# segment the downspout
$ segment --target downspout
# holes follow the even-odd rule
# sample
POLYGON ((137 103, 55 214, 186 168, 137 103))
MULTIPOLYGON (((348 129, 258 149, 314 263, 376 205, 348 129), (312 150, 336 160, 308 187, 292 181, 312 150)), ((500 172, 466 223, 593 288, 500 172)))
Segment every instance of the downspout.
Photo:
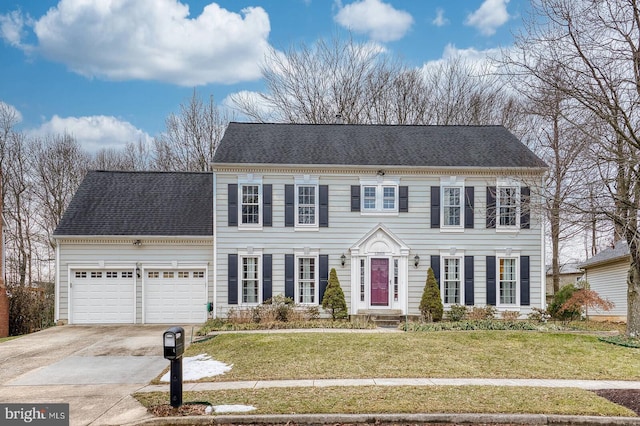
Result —
MULTIPOLYGON (((540 231, 541 245, 541 261, 540 280, 541 302, 541 309, 544 310, 546 309, 546 265, 545 252, 546 254, 545 245, 545 236, 546 232, 545 221, 542 214, 540 214, 541 232, 540 231)), ((540 187, 538 188, 543 188, 544 182, 544 176, 541 176, 540 187)))
POLYGON ((53 236, 52 239, 55 245, 55 292, 54 296, 55 298, 54 319, 54 323, 58 324, 60 313, 60 297, 59 293, 60 285, 60 246, 57 240, 53 236))
POLYGON ((213 294, 212 296, 213 310, 212 312, 213 318, 217 318, 217 292, 218 288, 217 281, 217 223, 217 176, 214 170, 213 175, 213 189, 212 187, 213 195, 213 241, 213 261, 212 265, 213 281, 213 294))

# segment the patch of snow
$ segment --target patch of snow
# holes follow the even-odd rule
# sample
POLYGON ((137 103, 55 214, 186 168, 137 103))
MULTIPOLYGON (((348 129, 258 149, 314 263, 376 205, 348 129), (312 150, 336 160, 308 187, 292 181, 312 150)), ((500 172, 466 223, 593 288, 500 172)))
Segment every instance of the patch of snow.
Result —
POLYGON ((242 412, 247 412, 255 410, 256 408, 252 406, 240 405, 218 405, 213 407, 216 413, 242 412))
MULTIPOLYGON (((224 374, 232 369, 232 365, 228 365, 213 359, 208 355, 204 354, 200 354, 193 357, 184 357, 182 361, 183 377, 183 381, 190 381, 197 380, 202 378, 215 376, 224 374)), ((165 382, 170 382, 170 371, 161 377, 160 381, 165 382)))

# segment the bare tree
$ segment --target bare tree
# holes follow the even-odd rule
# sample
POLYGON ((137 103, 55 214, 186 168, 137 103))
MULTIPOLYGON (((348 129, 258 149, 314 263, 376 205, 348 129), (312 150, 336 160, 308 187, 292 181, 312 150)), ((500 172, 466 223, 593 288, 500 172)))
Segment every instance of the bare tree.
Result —
POLYGON ((210 97, 208 103, 204 103, 195 90, 188 103, 180 105, 180 114, 170 114, 165 122, 166 130, 154 140, 153 159, 153 168, 160 170, 204 171, 208 170, 217 146, 223 135, 229 120, 228 115, 220 110, 215 103, 213 97, 210 97))
POLYGON ((640 116, 637 111, 640 106, 640 12, 636 0, 612 0, 605 2, 590 0, 541 0, 533 4, 533 15, 516 39, 519 63, 530 75, 574 101, 575 114, 586 113, 595 118, 605 131, 595 137, 587 132, 584 134, 598 144, 598 157, 594 158, 611 203, 604 203, 599 213, 607 215, 615 224, 616 234, 624 238, 629 245, 631 260, 628 278, 628 308, 627 335, 640 335, 640 251, 638 227, 638 210, 640 199, 640 167, 639 163, 640 143, 640 116), (554 73, 547 73, 550 68, 558 71, 554 73))
POLYGON ((137 143, 129 142, 123 149, 103 148, 95 154, 91 163, 91 168, 97 170, 139 171, 149 170, 151 167, 151 149, 146 142, 139 139, 137 143))

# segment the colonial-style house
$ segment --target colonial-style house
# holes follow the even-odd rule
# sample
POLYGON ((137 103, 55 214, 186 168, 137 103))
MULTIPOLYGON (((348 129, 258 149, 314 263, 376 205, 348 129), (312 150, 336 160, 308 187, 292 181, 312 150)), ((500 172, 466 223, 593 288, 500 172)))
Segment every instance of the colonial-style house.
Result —
POLYGON ((444 308, 454 305, 495 305, 498 310, 518 311, 523 317, 534 307, 545 307, 545 278, 542 219, 536 190, 542 185, 546 165, 503 126, 439 126, 230 123, 214 157, 214 313, 224 317, 230 308, 252 307, 280 293, 303 305, 321 304, 330 269, 335 267, 351 314, 390 312, 403 315, 419 315, 419 304, 430 266, 439 281, 444 308))
POLYGON ((55 232, 56 250, 56 319, 71 323, 202 323, 210 313, 222 318, 232 309, 251 308, 278 294, 290 297, 299 305, 320 305, 331 268, 335 268, 352 315, 374 312, 416 316, 429 267, 433 268, 440 285, 444 305, 494 305, 499 310, 518 311, 522 316, 545 304, 543 228, 537 189, 542 185, 546 165, 502 126, 435 126, 230 123, 216 152, 211 172, 201 173, 91 171, 82 183, 55 232))

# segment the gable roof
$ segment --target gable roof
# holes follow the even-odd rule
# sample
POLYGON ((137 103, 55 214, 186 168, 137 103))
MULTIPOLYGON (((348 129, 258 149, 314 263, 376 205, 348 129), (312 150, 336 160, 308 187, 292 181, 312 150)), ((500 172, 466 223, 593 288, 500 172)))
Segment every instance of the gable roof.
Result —
POLYGON ((587 269, 594 266, 622 260, 627 260, 630 254, 629 248, 627 242, 622 239, 614 244, 614 246, 606 249, 598 253, 581 264, 579 266, 580 268, 587 269))
POLYGON ((214 155, 213 164, 334 165, 444 167, 515 168, 547 168, 546 164, 531 151, 503 126, 441 126, 393 125, 308 124, 242 123, 232 122, 228 127, 214 155))
POLYGON ((212 173, 90 171, 83 180, 65 212, 53 236, 96 236, 100 235, 155 236, 213 236, 213 178, 212 173))

